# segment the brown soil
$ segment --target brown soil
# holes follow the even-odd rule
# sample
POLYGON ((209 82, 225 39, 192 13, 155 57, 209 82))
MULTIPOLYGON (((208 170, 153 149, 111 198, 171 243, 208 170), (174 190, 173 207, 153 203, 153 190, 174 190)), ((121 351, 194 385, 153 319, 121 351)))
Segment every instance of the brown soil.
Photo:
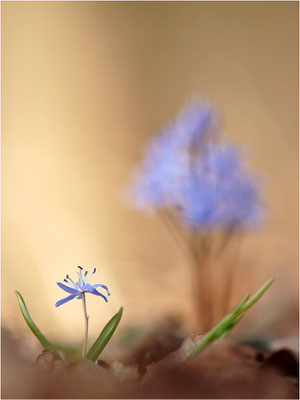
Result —
POLYGON ((2 398, 9 398, 253 398, 298 398, 298 363, 297 356, 289 350, 282 349, 271 353, 264 353, 253 348, 228 341, 211 345, 190 361, 185 361, 185 356, 199 337, 195 336, 185 340, 176 351, 166 350, 168 346, 179 347, 172 340, 165 348, 161 342, 160 347, 152 343, 139 349, 126 361, 109 363, 102 360, 97 363, 85 360, 67 366, 47 350, 40 355, 35 363, 27 363, 18 356, 12 343, 6 342, 3 348, 2 375, 2 398), (149 365, 145 365, 145 357, 140 356, 144 348, 144 355, 150 354, 155 360, 146 357, 149 365))

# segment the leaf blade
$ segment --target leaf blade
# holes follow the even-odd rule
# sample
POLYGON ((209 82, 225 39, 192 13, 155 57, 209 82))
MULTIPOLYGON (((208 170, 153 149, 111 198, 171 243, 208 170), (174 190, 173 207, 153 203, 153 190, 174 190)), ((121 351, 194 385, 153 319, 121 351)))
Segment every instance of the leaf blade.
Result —
POLYGON ((17 291, 15 291, 20 308, 22 314, 28 326, 33 333, 42 345, 43 347, 52 351, 57 357, 61 358, 61 357, 58 352, 55 348, 47 339, 42 333, 36 325, 32 319, 29 313, 24 300, 21 294, 17 291))
POLYGON ((244 312, 249 309, 252 305, 256 303, 259 299, 274 282, 275 280, 275 278, 273 277, 269 279, 249 300, 241 307, 241 311, 244 312))
POLYGON ((267 290, 271 286, 275 279, 276 278, 271 278, 256 292, 254 296, 249 299, 249 294, 246 294, 240 301, 231 313, 226 316, 209 331, 193 348, 186 356, 187 361, 195 356, 208 345, 218 338, 223 339, 227 336, 233 327, 240 321, 244 314, 252 305, 256 303, 259 299, 267 290))
POLYGON ((111 319, 105 326, 96 340, 93 345, 92 345, 85 358, 89 359, 93 361, 96 361, 103 350, 104 349, 111 338, 117 327, 121 319, 123 311, 123 307, 120 308, 120 309, 111 319))

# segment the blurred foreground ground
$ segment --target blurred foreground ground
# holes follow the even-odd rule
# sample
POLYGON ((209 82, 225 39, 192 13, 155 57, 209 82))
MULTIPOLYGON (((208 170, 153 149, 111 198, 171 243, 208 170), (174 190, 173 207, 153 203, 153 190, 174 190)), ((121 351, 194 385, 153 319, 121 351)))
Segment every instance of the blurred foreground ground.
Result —
POLYGON ((103 357, 96 363, 86 360, 67 365, 48 350, 39 355, 35 363, 24 359, 20 354, 16 345, 7 334, 3 331, 2 390, 2 398, 254 398, 298 398, 298 359, 296 354, 284 348, 278 351, 260 350, 226 340, 221 343, 212 344, 190 361, 184 359, 201 335, 195 335, 170 347, 172 335, 166 336, 166 332, 144 342, 137 352, 131 350, 131 357, 122 356, 122 350, 114 354, 112 358, 103 357))

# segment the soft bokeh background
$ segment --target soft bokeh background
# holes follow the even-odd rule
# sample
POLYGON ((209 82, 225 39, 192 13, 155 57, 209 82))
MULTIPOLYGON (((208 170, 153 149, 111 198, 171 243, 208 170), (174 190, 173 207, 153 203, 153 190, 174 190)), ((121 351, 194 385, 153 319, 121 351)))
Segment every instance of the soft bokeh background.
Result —
POLYGON ((157 216, 148 217, 124 206, 123 195, 135 165, 141 159, 144 146, 160 127, 173 118, 188 98, 199 95, 212 101, 222 113, 226 137, 247 151, 250 166, 263 180, 267 222, 261 231, 247 236, 243 241, 233 299, 237 300, 242 292, 256 289, 272 275, 277 279, 267 296, 248 314, 240 328, 255 333, 268 331, 275 335, 285 335, 297 327, 298 239, 298 2, 132 2, 4 2, 2 7, 2 324, 18 332, 29 332, 18 309, 14 289, 22 293, 34 319, 47 337, 78 341, 82 336, 82 305, 75 300, 55 310, 54 303, 64 295, 55 283, 68 273, 73 276, 77 265, 99 269, 93 283, 106 283, 113 292, 108 305, 94 296, 89 296, 88 303, 92 335, 97 334, 104 323, 122 304, 125 309, 122 325, 151 323, 171 312, 180 315, 187 329, 193 329, 193 311, 190 270, 184 257, 157 216))

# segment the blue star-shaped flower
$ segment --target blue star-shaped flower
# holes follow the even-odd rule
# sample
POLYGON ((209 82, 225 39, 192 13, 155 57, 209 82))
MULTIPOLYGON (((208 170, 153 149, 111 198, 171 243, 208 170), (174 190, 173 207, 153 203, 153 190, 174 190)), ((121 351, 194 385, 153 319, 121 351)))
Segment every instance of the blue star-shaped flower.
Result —
POLYGON ((107 297, 102 294, 96 290, 97 287, 101 287, 107 291, 107 296, 111 296, 110 295, 109 291, 106 285, 100 284, 90 285, 89 282, 92 276, 96 271, 96 267, 87 280, 88 271, 85 271, 83 276, 82 273, 83 267, 78 266, 79 270, 78 275, 78 282, 76 283, 67 275, 64 281, 72 285, 72 287, 66 285, 59 282, 57 282, 57 285, 66 292, 71 294, 55 303, 55 308, 75 298, 80 299, 82 298, 82 293, 90 293, 95 295, 100 296, 108 303, 107 297))

